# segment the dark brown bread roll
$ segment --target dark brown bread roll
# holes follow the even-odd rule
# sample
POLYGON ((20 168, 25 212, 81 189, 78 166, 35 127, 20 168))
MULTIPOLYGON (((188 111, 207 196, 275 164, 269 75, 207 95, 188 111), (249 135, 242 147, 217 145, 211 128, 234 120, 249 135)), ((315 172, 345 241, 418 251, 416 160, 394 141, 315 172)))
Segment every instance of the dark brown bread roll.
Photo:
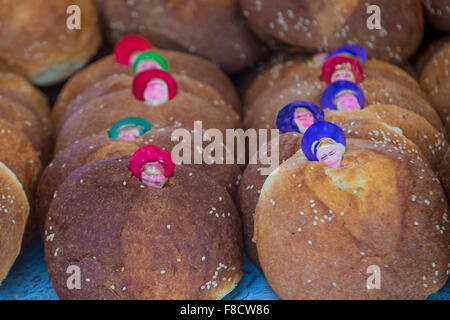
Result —
POLYGON ((12 171, 1 162, 0 163, 0 250, 0 284, 4 280, 20 252, 21 248, 22 239, 27 221, 30 207, 25 193, 20 182, 12 171))
POLYGON ((423 5, 424 5, 427 22, 437 29, 446 32, 450 32, 450 0, 422 0, 423 5))
POLYGON ((271 286, 282 299, 423 299, 436 292, 445 284, 449 273, 448 262, 450 257, 448 246, 450 242, 449 235, 448 205, 441 186, 433 171, 422 161, 418 161, 415 153, 400 152, 390 145, 376 144, 367 140, 347 139, 347 148, 340 168, 328 169, 320 162, 308 162, 302 153, 298 153, 282 164, 276 173, 272 174, 264 186, 255 212, 255 235, 259 259, 265 275, 271 286), (381 290, 368 290, 368 281, 373 272, 367 269, 374 265, 381 274, 381 290))
POLYGON ((60 82, 85 65, 95 54, 101 43, 101 34, 99 26, 97 9, 93 0, 63 0, 57 1, 35 0, 18 1, 4 0, 0 9, 0 20, 2 24, 0 31, 0 70, 10 70, 24 75, 34 83, 38 85, 48 85, 60 82), (70 5, 78 5, 81 12, 81 30, 69 30, 66 23, 69 18, 67 10, 70 5))
POLYGON ((242 235, 239 216, 229 195, 209 177, 194 169, 177 166, 173 175, 162 189, 145 186, 136 178, 129 173, 129 156, 96 161, 77 170, 59 187, 57 197, 52 201, 46 225, 45 258, 53 286, 61 299, 215 299, 221 299, 236 286, 242 275, 242 235), (72 265, 79 266, 82 278, 80 290, 68 290, 66 269, 72 265), (211 211, 224 215, 217 217, 211 211))
POLYGON ((398 63, 402 63, 416 51, 422 39, 424 27, 424 21, 421 3, 417 0, 379 0, 371 1, 369 5, 377 5, 381 12, 381 30, 371 30, 366 26, 371 14, 367 14, 368 2, 361 0, 350 1, 340 0, 336 1, 318 0, 284 0, 280 1, 260 0, 240 0, 241 8, 251 28, 272 47, 277 47, 281 45, 307 50, 311 52, 320 51, 326 52, 334 49, 342 45, 351 43, 366 46, 370 57, 398 63))
POLYGON ((159 47, 178 50, 188 51, 212 60, 228 72, 233 73, 240 71, 255 64, 264 54, 264 46, 250 30, 240 12, 238 0, 193 0, 189 1, 177 0, 169 2, 162 0, 141 1, 112 0, 104 2, 104 15, 109 31, 109 35, 113 42, 117 41, 123 36, 129 34, 139 34, 149 39, 151 43, 159 47))

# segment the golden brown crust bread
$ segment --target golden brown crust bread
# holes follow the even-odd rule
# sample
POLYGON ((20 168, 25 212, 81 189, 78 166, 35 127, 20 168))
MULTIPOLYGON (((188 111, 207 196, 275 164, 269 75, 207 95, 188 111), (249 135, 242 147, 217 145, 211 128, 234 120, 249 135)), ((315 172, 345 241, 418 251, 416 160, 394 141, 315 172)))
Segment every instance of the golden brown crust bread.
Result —
POLYGON ((432 52, 428 56, 427 62, 424 64, 420 79, 420 84, 439 114, 446 127, 448 136, 450 137, 450 38, 441 41, 432 52))
POLYGON ((239 216, 229 195, 210 178, 198 171, 178 165, 174 174, 163 189, 144 186, 128 170, 129 156, 97 161, 81 168, 72 173, 60 187, 57 196, 52 202, 46 224, 45 259, 54 288, 61 299, 196 299, 221 299, 236 286, 241 277, 242 253, 242 234, 239 216), (80 290, 68 290, 66 269, 71 265, 80 267, 82 281, 80 290), (213 208, 224 217, 208 214, 213 208))
MULTIPOLYGON (((236 204, 240 212, 243 226, 244 242, 244 248, 247 255, 252 263, 259 268, 261 268, 259 262, 256 248, 256 244, 252 241, 254 233, 254 217, 253 217, 260 194, 261 189, 267 177, 266 175, 261 175, 260 169, 267 166, 257 162, 256 156, 253 156, 252 163, 247 166, 243 174, 239 187, 236 199, 236 204)), ((288 159, 299 150, 301 141, 302 135, 298 133, 287 133, 281 135, 279 138, 279 159, 280 163, 288 159)), ((271 144, 267 144, 261 148, 259 152, 267 152, 270 154, 271 148, 271 144)))
POLYGON ((159 128, 171 126, 180 127, 191 129, 194 127, 194 121, 202 121, 203 129, 215 128, 223 132, 227 129, 240 128, 242 125, 237 115, 232 109, 222 105, 213 105, 198 97, 188 93, 180 91, 175 98, 160 106, 149 106, 142 102, 136 99, 129 89, 112 93, 93 100, 82 108, 82 112, 78 112, 74 114, 66 121, 59 134, 55 148, 55 154, 76 141, 91 135, 102 131, 108 129, 118 121, 126 117, 140 117, 146 119, 152 124, 153 128, 159 128))
MULTIPOLYGON (((241 109, 238 95, 230 79, 218 68, 208 61, 190 54, 175 51, 154 49, 157 52, 163 55, 167 60, 170 66, 170 72, 186 75, 194 79, 208 84, 217 89, 224 99, 229 103, 237 110, 241 109)), ((132 67, 117 64, 113 55, 110 55, 90 65, 72 77, 62 89, 52 111, 52 117, 55 123, 57 123, 71 101, 90 87, 114 74, 121 74, 132 75, 132 67)))
POLYGON ((369 30, 367 26, 368 19, 374 14, 367 14, 368 2, 361 0, 340 0, 332 2, 325 0, 307 0, 299 2, 295 0, 283 0, 279 1, 263 0, 240 0, 241 8, 251 28, 272 47, 281 44, 311 51, 329 51, 342 45, 352 43, 365 46, 370 56, 379 59, 399 63, 403 62, 415 52, 422 39, 424 27, 424 20, 420 0, 397 0, 389 1, 377 0, 370 2, 370 5, 378 5, 381 11, 381 30, 369 30))
MULTIPOLYGON (((80 111, 84 105, 95 99, 107 94, 127 89, 132 91, 132 83, 133 79, 131 76, 123 74, 115 74, 99 82, 93 87, 86 90, 70 103, 64 113, 55 124, 55 131, 59 132, 65 121, 73 114, 80 111)), ((226 103, 221 95, 211 86, 182 75, 178 75, 172 74, 177 82, 178 91, 182 91, 196 96, 225 111, 224 114, 230 114, 227 109, 231 109, 232 107, 226 103)), ((240 115, 232 113, 235 117, 240 115)))
POLYGON ((255 220, 255 230, 258 254, 265 275, 272 287, 282 299, 424 299, 441 288, 447 280, 449 258, 448 205, 439 181, 425 163, 416 158, 416 154, 400 153, 390 145, 375 144, 367 140, 348 139, 346 152, 343 159, 343 167, 326 170, 322 162, 307 162, 301 152, 282 164, 276 174, 271 175, 264 187, 256 209, 255 220), (369 266, 378 266, 381 274, 381 290, 367 290, 368 279, 373 273, 367 271, 369 266))
MULTIPOLYGON (((361 118, 374 120, 383 122, 404 136, 418 146, 423 155, 428 161, 434 171, 437 171, 448 147, 448 144, 443 134, 438 131, 427 121, 423 118, 412 112, 393 105, 380 105, 369 106, 360 111, 342 112, 327 110, 325 112, 325 119, 338 125, 349 120, 361 118)), ((387 133, 382 134, 382 130, 387 130, 380 127, 379 133, 373 132, 372 138, 381 141, 387 139, 391 137, 386 137, 387 133)), ((363 138, 369 140, 373 140, 366 136, 373 129, 359 133, 365 135, 360 137, 354 135, 354 138, 363 138)), ((349 133, 354 133, 352 128, 348 128, 349 133)), ((397 137, 393 142, 398 139, 397 137)))
POLYGON ((13 73, 9 72, 0 72, 0 88, 4 89, 8 89, 13 91, 19 95, 23 100, 28 102, 30 107, 31 107, 42 115, 43 119, 47 118, 48 120, 50 117, 50 110, 48 102, 46 96, 40 91, 36 88, 23 77, 18 74, 13 73))
POLYGON ((164 48, 186 51, 197 54, 215 62, 229 73, 235 73, 255 64, 264 55, 264 46, 248 27, 239 10, 238 0, 193 0, 189 1, 179 0, 168 2, 164 0, 138 1, 131 2, 124 0, 112 0, 104 2, 104 14, 110 38, 116 43, 122 36, 129 34, 139 34, 149 39, 151 43, 159 47, 164 48))
MULTIPOLYGON (((164 128, 151 130, 135 141, 129 142, 117 139, 110 139, 106 131, 83 139, 58 153, 51 163, 45 170, 41 177, 36 194, 36 209, 42 233, 49 206, 58 188, 73 171, 87 164, 98 160, 115 157, 121 155, 134 153, 140 147, 146 145, 155 145, 164 150, 171 152, 174 146, 180 142, 171 140, 172 133, 180 128, 168 127, 164 128)), ((192 168, 202 172, 212 178, 230 194, 234 198, 241 173, 239 166, 222 164, 213 165, 203 164, 182 164, 188 168, 192 168)), ((196 150, 193 143, 192 145, 192 158, 196 150)), ((210 142, 204 142, 203 147, 207 146, 210 142)))
POLYGON ((50 132, 44 128, 45 126, 36 114, 36 113, 18 101, 7 96, 0 96, 0 117, 16 127, 24 133, 31 141, 43 164, 46 164, 50 160, 53 146, 53 140, 50 132))
POLYGON ((441 31, 448 32, 450 33, 450 0, 421 0, 424 6, 427 22, 437 29, 441 31))
POLYGON ((21 249, 22 239, 27 221, 30 207, 25 193, 20 182, 12 171, 1 162, 0 163, 0 250, 0 284, 4 280, 17 257, 21 249))
POLYGON ((49 1, 45 0, 23 1, 4 0, 0 9, 0 21, 2 21, 2 27, 0 31, 0 70, 10 70, 24 75, 34 83, 38 85, 50 85, 65 79, 88 62, 95 54, 101 43, 101 34, 99 26, 97 9, 93 0, 69 0, 49 1), (79 5, 81 12, 81 30, 69 30, 67 26, 68 15, 67 8, 71 5, 79 5))
POLYGON ((42 169, 42 165, 38 156, 29 138, 21 131, 9 123, 1 119, 0 120, 0 150, 2 150, 0 157, 0 161, 8 167, 16 176, 23 186, 28 199, 33 199, 36 186, 42 169))

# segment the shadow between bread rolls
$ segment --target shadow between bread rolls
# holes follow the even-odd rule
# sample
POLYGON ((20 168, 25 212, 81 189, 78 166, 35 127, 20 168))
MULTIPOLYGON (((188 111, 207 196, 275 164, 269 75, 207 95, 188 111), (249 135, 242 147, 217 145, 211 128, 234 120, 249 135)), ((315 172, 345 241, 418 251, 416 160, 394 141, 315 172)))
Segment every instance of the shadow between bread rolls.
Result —
POLYGON ((122 156, 94 162, 74 171, 58 189, 58 194, 51 204, 45 229, 49 237, 45 243, 45 259, 54 288, 61 299, 221 299, 236 286, 242 275, 242 234, 239 216, 228 193, 208 176, 194 169, 176 165, 174 174, 162 189, 145 186, 135 177, 131 175, 128 167, 131 156, 122 156), (78 265, 82 273, 82 290, 68 290, 66 269, 71 265, 78 265), (209 213, 213 209, 220 214, 219 218, 209 213))

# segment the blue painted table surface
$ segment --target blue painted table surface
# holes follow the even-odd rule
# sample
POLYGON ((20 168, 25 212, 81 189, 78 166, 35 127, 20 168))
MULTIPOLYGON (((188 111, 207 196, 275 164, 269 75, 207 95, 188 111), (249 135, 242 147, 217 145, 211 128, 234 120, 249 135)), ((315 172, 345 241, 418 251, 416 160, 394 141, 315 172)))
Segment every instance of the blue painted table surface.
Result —
MULTIPOLYGON (((44 262, 43 253, 43 245, 42 241, 38 240, 33 243, 32 247, 19 257, 12 269, 0 288, 0 300, 59 300, 53 288, 44 262)), ((279 299, 275 292, 271 288, 264 276, 253 264, 249 262, 248 258, 244 256, 243 278, 235 290, 225 297, 225 300, 274 300, 279 299)), ((433 300, 450 300, 450 281, 447 281, 446 285, 437 293, 430 296, 428 299, 433 300)))

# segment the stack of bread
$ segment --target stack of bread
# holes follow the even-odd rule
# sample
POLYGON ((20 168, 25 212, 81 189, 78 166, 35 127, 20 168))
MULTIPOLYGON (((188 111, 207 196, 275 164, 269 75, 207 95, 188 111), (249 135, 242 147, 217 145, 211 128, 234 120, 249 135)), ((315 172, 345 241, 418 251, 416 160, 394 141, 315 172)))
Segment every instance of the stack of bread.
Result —
MULTIPOLYGON (((117 44, 113 54, 98 61, 71 78, 63 88, 52 113, 56 134, 55 158, 45 170, 39 183, 37 194, 37 209, 41 233, 45 244, 45 257, 53 285, 60 298, 67 299, 220 299, 233 289, 241 279, 242 251, 242 235, 240 218, 233 201, 242 170, 235 164, 225 165, 193 161, 199 153, 201 158, 208 143, 197 145, 194 141, 182 152, 191 151, 191 162, 175 163, 171 154, 180 141, 174 141, 174 136, 185 138, 185 134, 206 136, 207 129, 214 128, 220 132, 241 127, 239 99, 232 83, 222 71, 204 59, 182 52, 154 49, 146 38, 135 35, 123 37, 117 44), (82 290, 68 290, 66 271, 72 264, 81 268, 82 278, 82 290), (201 129, 196 128, 195 121, 201 121, 201 129)), ((227 152, 226 146, 222 145, 223 153, 227 152)))
POLYGON ((28 246, 35 235, 36 225, 32 210, 35 191, 42 168, 42 163, 46 162, 51 156, 51 133, 50 110, 45 97, 25 79, 17 74, 6 72, 0 72, 0 147, 2 151, 0 155, 0 187, 1 191, 0 200, 0 283, 3 281, 22 248, 28 246))
POLYGON ((436 178, 437 172, 448 177, 448 145, 443 123, 417 82, 403 70, 386 62, 367 58, 367 54, 362 47, 350 45, 340 47, 330 53, 316 55, 309 59, 302 56, 285 56, 258 74, 250 84, 246 84, 244 96, 244 123, 247 128, 278 128, 281 134, 278 145, 270 143, 259 150, 245 170, 238 192, 237 201, 243 219, 245 251, 253 262, 262 269, 271 285, 281 298, 290 299, 423 299, 443 286, 449 273, 448 203, 440 181, 436 178), (260 173, 265 165, 257 162, 258 155, 275 152, 279 151, 280 166, 267 177, 260 173), (378 290, 366 281, 374 265, 381 276, 383 290, 378 290))

